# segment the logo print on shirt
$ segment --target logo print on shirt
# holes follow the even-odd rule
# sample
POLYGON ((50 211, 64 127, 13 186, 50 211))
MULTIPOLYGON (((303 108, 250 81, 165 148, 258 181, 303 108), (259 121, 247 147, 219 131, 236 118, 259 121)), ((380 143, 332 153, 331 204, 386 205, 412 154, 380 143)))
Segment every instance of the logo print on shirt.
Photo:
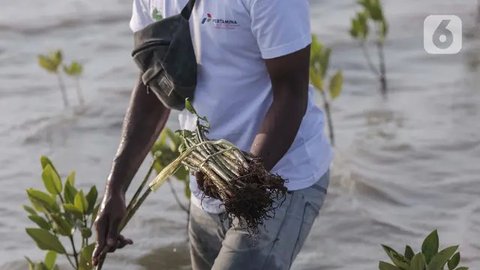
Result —
POLYGON ((239 25, 236 20, 227 19, 223 19, 215 18, 211 13, 207 13, 207 16, 202 19, 201 24, 213 24, 215 28, 224 29, 232 29, 238 26, 240 26, 239 25))
POLYGON ((163 19, 162 15, 157 8, 153 8, 155 9, 152 12, 152 18, 156 21, 161 21, 159 20, 163 19))

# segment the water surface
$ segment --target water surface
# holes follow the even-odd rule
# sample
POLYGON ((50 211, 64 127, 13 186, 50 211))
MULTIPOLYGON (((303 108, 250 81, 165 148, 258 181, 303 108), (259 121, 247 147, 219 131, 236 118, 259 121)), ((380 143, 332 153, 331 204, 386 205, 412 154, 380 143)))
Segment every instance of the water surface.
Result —
MULTIPOLYGON (((343 95, 332 106, 337 136, 336 156, 332 171, 332 182, 325 206, 293 268, 306 269, 370 270, 377 268, 378 260, 387 258, 378 244, 385 243, 399 249, 408 243, 418 248, 424 235, 438 227, 443 245, 460 244, 464 262, 473 269, 480 269, 480 94, 479 83, 480 43, 475 0, 453 1, 442 0, 406 1, 385 0, 386 15, 390 20, 391 33, 386 50, 391 94, 388 102, 379 98, 377 86, 366 66, 358 48, 348 35, 349 20, 356 8, 354 0, 313 0, 312 5, 313 30, 323 42, 334 48, 331 60, 333 69, 343 68, 346 79, 343 95), (452 56, 430 56, 423 51, 423 20, 429 14, 457 14, 464 21, 464 48, 460 54, 452 56)), ((27 202, 24 189, 41 186, 39 155, 49 155, 64 175, 75 168, 79 182, 85 187, 95 184, 102 188, 118 143, 121 123, 137 71, 129 55, 133 41, 128 26, 131 3, 127 1, 105 0, 101 3, 83 0, 37 0, 33 2, 0 0, 0 121, 0 181, 2 189, 0 206, 0 270, 25 269, 24 254, 36 259, 43 257, 24 232, 24 227, 31 226, 20 206, 27 202), (78 59, 87 67, 82 82, 88 104, 85 109, 63 110, 55 79, 36 67, 36 54, 63 47, 67 60, 78 59)), ((126 234, 135 240, 135 246, 113 255, 104 269, 190 269, 185 230, 185 215, 176 205, 168 188, 164 187, 147 201, 144 207, 128 227, 126 234)), ((75 104, 73 85, 69 83, 71 103, 75 104)), ((175 116, 169 124, 175 128, 175 116)))

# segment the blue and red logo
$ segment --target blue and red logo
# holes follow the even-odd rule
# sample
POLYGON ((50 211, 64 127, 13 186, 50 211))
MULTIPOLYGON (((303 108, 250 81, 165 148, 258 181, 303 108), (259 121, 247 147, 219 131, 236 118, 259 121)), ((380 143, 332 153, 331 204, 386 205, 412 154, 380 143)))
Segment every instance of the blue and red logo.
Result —
POLYGON ((219 28, 230 29, 235 27, 239 25, 236 20, 226 19, 219 19, 214 17, 211 13, 207 13, 207 16, 202 19, 201 24, 208 24, 210 23, 214 25, 216 27, 214 28, 219 28))

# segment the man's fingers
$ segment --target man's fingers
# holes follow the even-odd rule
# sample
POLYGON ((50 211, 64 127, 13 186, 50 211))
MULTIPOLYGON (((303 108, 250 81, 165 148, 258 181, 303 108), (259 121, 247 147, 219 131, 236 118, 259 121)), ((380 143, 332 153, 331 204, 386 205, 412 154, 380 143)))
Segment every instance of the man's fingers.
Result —
POLYGON ((93 262, 94 266, 96 266, 101 263, 101 262, 105 260, 107 254, 109 249, 109 246, 105 245, 103 249, 102 250, 101 249, 97 258, 94 258, 93 262))
POLYGON ((105 247, 106 241, 107 232, 107 228, 108 224, 104 218, 100 218, 95 222, 95 226, 97 233, 97 241, 95 249, 92 257, 94 266, 95 265, 97 265, 99 257, 105 247))
POLYGON ((130 239, 124 237, 123 235, 119 235, 118 240, 117 248, 119 249, 125 247, 127 245, 129 245, 133 244, 133 241, 130 239))
POLYGON ((117 247, 117 244, 119 235, 118 228, 120 221, 120 219, 116 219, 109 222, 109 226, 107 236, 107 240, 106 244, 109 248, 108 252, 114 252, 117 247))

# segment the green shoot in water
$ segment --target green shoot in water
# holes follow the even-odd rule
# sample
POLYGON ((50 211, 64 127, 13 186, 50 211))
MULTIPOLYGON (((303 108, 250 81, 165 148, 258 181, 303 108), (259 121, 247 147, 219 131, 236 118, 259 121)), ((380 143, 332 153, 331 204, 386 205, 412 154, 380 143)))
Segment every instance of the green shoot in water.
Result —
POLYGON ((330 79, 328 87, 328 93, 325 89, 326 87, 326 79, 328 72, 331 49, 319 42, 316 36, 312 36, 310 64, 310 80, 312 84, 320 93, 322 97, 325 112, 328 125, 329 135, 331 144, 335 146, 335 137, 334 128, 331 110, 331 102, 335 99, 340 96, 343 84, 343 75, 341 70, 337 71, 330 79))
POLYGON ((38 65, 48 72, 56 75, 61 93, 64 106, 68 108, 69 104, 65 84, 62 76, 60 71, 60 67, 63 61, 63 54, 61 50, 57 50, 45 55, 38 55, 38 65))
POLYGON ((75 80, 77 97, 80 105, 82 106, 86 103, 80 85, 80 77, 83 72, 83 65, 76 61, 72 61, 70 65, 63 64, 64 59, 63 54, 61 50, 56 50, 44 55, 38 55, 38 62, 39 66, 48 72, 56 75, 61 93, 63 102, 65 108, 69 107, 69 103, 65 83, 62 75, 62 71, 68 76, 72 77, 75 80))
POLYGON ((75 79, 77 98, 80 104, 82 107, 85 103, 85 101, 80 84, 80 76, 82 75, 83 71, 83 65, 76 61, 74 61, 69 65, 63 65, 63 69, 65 73, 69 76, 70 76, 75 79))
POLYGON ((370 70, 374 75, 378 77, 381 85, 380 89, 383 97, 386 98, 388 89, 387 84, 387 80, 385 58, 384 47, 386 38, 388 34, 388 23, 385 17, 381 0, 359 0, 358 3, 361 7, 361 10, 357 12, 355 16, 351 21, 350 34, 352 38, 356 39, 359 43, 363 52, 370 70), (367 46, 369 37, 371 32, 371 28, 373 28, 374 32, 373 36, 378 56, 378 67, 373 62, 367 46))

